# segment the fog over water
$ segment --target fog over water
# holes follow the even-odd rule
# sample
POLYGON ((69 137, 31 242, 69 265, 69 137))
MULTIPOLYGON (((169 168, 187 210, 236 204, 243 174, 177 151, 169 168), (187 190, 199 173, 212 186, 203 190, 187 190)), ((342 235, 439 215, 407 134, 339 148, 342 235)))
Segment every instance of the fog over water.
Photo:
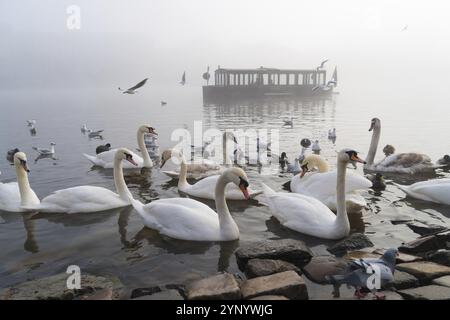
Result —
MULTIPOLYGON (((382 119, 382 131, 377 160, 382 158, 381 148, 389 142, 400 152, 416 151, 428 154, 434 161, 450 152, 448 77, 450 73, 450 26, 448 1, 435 1, 425 4, 420 1, 267 1, 255 0, 205 1, 164 0, 152 1, 0 0, 0 182, 16 180, 14 168, 5 159, 5 152, 17 146, 28 154, 30 166, 30 184, 41 199, 56 190, 81 185, 94 185, 114 189, 112 172, 93 168, 81 153, 93 154, 97 145, 109 142, 115 147, 126 146, 135 151, 137 126, 147 122, 156 128, 161 151, 174 145, 170 133, 179 128, 193 129, 194 121, 202 121, 204 128, 233 129, 238 128, 280 130, 280 151, 286 151, 291 161, 298 155, 300 138, 320 139, 324 157, 335 167, 337 150, 351 146, 366 156, 372 134, 368 132, 371 117, 382 119), (338 93, 327 99, 279 99, 205 104, 202 98, 203 73, 209 64, 212 74, 217 67, 314 69, 325 59, 329 59, 325 67, 329 79, 336 65, 338 72, 338 93), (43 159, 36 162, 33 146, 46 147, 55 141, 57 160, 43 159), (80 6, 81 30, 69 30, 66 25, 69 15, 66 11, 70 5, 80 6), (104 140, 93 140, 80 133, 83 122, 93 129, 104 129, 104 140), (123 95, 116 87, 128 88, 146 77, 150 79, 137 95, 123 95), (37 134, 31 137, 26 119, 37 119, 37 134), (327 131, 334 127, 338 130, 336 143, 327 140, 327 131), (294 128, 282 128, 282 119, 293 116, 294 128), (178 85, 184 70, 187 86, 178 85)), ((233 252, 240 245, 263 239, 292 238, 304 240, 315 253, 325 254, 330 242, 302 235, 286 229, 271 217, 269 209, 254 202, 234 202, 229 208, 241 231, 240 241, 226 244, 174 241, 145 228, 136 212, 130 208, 104 213, 64 215, 25 215, 0 212, 0 288, 19 282, 64 271, 68 264, 78 264, 84 270, 97 274, 115 274, 130 288, 185 281, 221 271, 238 272, 233 252)), ((448 207, 406 198, 396 186, 389 184, 387 190, 379 194, 371 190, 362 192, 369 206, 361 215, 351 218, 352 231, 365 232, 377 247, 397 246, 418 236, 403 224, 392 224, 392 220, 412 219, 449 226, 450 211, 448 207)), ((161 198, 180 197, 176 183, 155 167, 148 171, 126 172, 125 178, 134 197, 145 203, 161 198)), ((284 172, 263 172, 254 166, 246 169, 253 188, 259 189, 262 181, 277 190, 293 176, 284 172)), ((330 289, 307 283, 312 298, 329 297, 330 289)), ((438 170, 437 177, 450 177, 449 170, 438 170)))

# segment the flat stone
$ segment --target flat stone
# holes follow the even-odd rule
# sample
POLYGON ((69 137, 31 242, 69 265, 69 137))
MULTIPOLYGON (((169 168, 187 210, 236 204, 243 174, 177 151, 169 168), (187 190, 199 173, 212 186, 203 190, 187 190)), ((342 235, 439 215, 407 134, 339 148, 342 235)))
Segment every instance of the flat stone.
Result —
POLYGON ((385 295, 387 301, 388 300, 404 300, 402 296, 399 294, 393 291, 380 291, 379 294, 381 294, 385 295))
POLYGON ((329 283, 325 276, 344 274, 348 272, 348 265, 344 259, 337 258, 333 256, 314 256, 311 260, 306 266, 302 268, 304 275, 311 281, 316 283, 325 284, 329 283))
POLYGON ((447 228, 443 226, 434 224, 427 225, 427 224, 416 221, 412 222, 409 222, 405 224, 414 232, 422 236, 430 235, 443 230, 446 230, 447 228))
POLYGON ((343 255, 350 251, 352 251, 369 247, 373 247, 374 245, 366 235, 359 233, 355 233, 340 241, 329 248, 327 250, 333 254, 338 255, 343 255))
MULTIPOLYGON (((400 252, 399 251, 396 259, 396 263, 402 263, 419 261, 423 260, 423 258, 418 256, 413 255, 400 252)), ((387 250, 385 249, 377 249, 373 251, 373 253, 381 255, 387 250)))
POLYGON ((156 286, 152 287, 146 288, 137 288, 132 291, 131 295, 131 299, 135 299, 142 296, 149 296, 162 291, 162 290, 160 287, 156 286))
POLYGON ((184 299, 177 290, 173 289, 169 289, 171 290, 166 290, 149 295, 140 296, 136 298, 132 300, 184 300, 184 299))
POLYGON ((284 261, 280 260, 264 259, 252 259, 248 261, 248 262, 245 268, 245 274, 249 279, 252 278, 264 276, 291 270, 296 272, 301 276, 301 270, 291 263, 284 261))
POLYGON ((283 239, 279 240, 269 240, 253 243, 238 249, 235 254, 239 268, 243 271, 249 260, 257 258, 262 259, 266 259, 281 260, 289 262, 299 267, 302 267, 310 261, 312 254, 308 247, 302 241, 291 239, 283 239))
POLYGON ((394 275, 394 279, 393 286, 398 290, 406 289, 419 286, 419 281, 416 277, 411 274, 399 270, 395 270, 394 275))
POLYGON ((110 288, 108 288, 92 293, 94 294, 88 295, 86 295, 82 297, 79 298, 82 300, 112 300, 113 292, 114 291, 110 288))
POLYGON ((440 277, 446 275, 450 275, 450 267, 445 266, 437 264, 433 262, 422 261, 420 262, 414 262, 399 264, 396 267, 398 270, 407 272, 415 276, 420 280, 429 280, 440 277))
POLYGON ((438 285, 449 287, 450 287, 450 276, 444 276, 433 280, 432 283, 438 285))
POLYGON ((81 273, 81 289, 67 289, 67 280, 70 275, 66 273, 61 273, 56 275, 37 279, 25 282, 0 291, 0 300, 61 300, 84 299, 97 295, 97 298, 117 299, 121 298, 123 291, 123 286, 117 277, 107 277, 97 276, 85 273, 81 273))
POLYGON ((227 273, 223 273, 210 277, 191 282, 187 287, 187 299, 192 300, 235 300, 241 298, 241 294, 239 286, 236 280, 232 274, 227 273))
POLYGON ((419 300, 450 300, 450 287, 441 286, 437 285, 430 285, 416 288, 401 290, 397 292, 406 299, 419 300))
POLYGON ((426 252, 431 251, 435 251, 441 249, 444 245, 436 235, 431 235, 433 236, 428 236, 417 239, 402 245, 397 249, 401 252, 412 254, 417 254, 426 252))
POLYGON ((380 254, 373 252, 368 252, 356 250, 357 251, 352 251, 347 253, 343 258, 348 261, 356 260, 360 259, 369 258, 381 258, 381 254, 380 254))
POLYGON ((439 250, 427 256, 427 260, 429 260, 439 264, 445 265, 450 267, 450 250, 442 249, 443 250, 439 250))
POLYGON ((287 271, 267 276, 250 279, 243 282, 241 286, 241 289, 244 299, 250 299, 258 296, 271 295, 281 295, 293 300, 304 300, 308 299, 307 287, 303 279, 294 271, 287 271))
POLYGON ((251 300, 289 300, 289 299, 283 296, 277 295, 267 295, 263 296, 260 296, 249 299, 251 300))

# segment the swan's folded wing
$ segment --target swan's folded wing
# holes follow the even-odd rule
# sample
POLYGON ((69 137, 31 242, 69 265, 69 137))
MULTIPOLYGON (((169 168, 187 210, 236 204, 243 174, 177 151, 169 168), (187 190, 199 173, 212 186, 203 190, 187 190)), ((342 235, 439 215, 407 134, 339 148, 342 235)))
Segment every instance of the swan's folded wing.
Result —
MULTIPOLYGON (((432 200, 432 201, 444 204, 450 205, 450 181, 441 182, 438 180, 434 180, 438 183, 432 183, 417 185, 410 186, 410 190, 416 193, 424 195, 432 200)), ((444 180, 450 180, 449 178, 444 180)), ((443 180, 445 179, 440 179, 443 180)))
POLYGON ((20 206, 21 200, 18 184, 17 182, 11 182, 9 183, 0 183, 0 210, 11 211, 18 211, 20 206))
POLYGON ((145 213, 141 215, 147 227, 158 230, 162 234, 178 239, 185 240, 201 241, 220 240, 220 230, 217 213, 207 206, 200 202, 186 198, 176 198, 172 199, 166 199, 154 201, 142 207, 145 213))
POLYGON ((57 191, 44 198, 39 206, 34 209, 46 212, 71 213, 82 213, 108 210, 128 205, 117 194, 105 188, 93 186, 79 186, 77 187, 69 188, 57 191))
MULTIPOLYGON (((116 152, 119 149, 115 148, 117 149, 113 149, 101 153, 96 156, 91 156, 86 154, 82 154, 95 165, 100 166, 104 168, 113 168, 113 165, 116 152)), ((132 152, 131 153, 133 160, 138 164, 138 168, 143 166, 143 158, 138 155, 132 152)), ((130 169, 135 168, 137 167, 133 165, 127 161, 123 161, 122 164, 124 169, 130 169)))

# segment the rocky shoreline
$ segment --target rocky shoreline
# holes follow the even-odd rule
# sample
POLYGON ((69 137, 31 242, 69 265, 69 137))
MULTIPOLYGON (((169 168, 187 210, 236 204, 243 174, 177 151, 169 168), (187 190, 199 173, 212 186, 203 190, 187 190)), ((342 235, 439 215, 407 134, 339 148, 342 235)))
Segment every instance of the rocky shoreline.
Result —
MULTIPOLYGON (((238 266, 245 276, 239 274, 221 273, 182 284, 170 284, 145 288, 125 289, 117 277, 99 276, 82 274, 80 290, 70 290, 66 288, 67 273, 63 273, 48 277, 30 281, 0 290, 0 300, 32 299, 45 300, 53 299, 62 300, 112 300, 123 299, 146 300, 306 300, 310 298, 308 292, 308 283, 330 286, 330 300, 332 286, 327 282, 326 275, 342 273, 348 261, 363 258, 379 258, 386 249, 376 248, 366 235, 355 233, 327 248, 331 255, 314 256, 310 249, 302 241, 290 239, 269 240, 252 243, 237 249, 235 253, 238 266)), ((416 224, 410 228, 421 236, 416 239, 400 246, 393 282, 388 287, 381 290, 388 300, 406 300, 410 299, 431 300, 450 300, 450 230, 440 227, 416 224)), ((352 299, 347 296, 338 299, 352 299)))

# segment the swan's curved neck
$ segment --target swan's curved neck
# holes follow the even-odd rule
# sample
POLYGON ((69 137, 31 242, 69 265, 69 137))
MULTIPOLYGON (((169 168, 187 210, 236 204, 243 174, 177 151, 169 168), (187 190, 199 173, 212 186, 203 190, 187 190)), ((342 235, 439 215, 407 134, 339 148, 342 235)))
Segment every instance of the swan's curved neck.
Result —
POLYGON ((149 168, 153 166, 153 163, 150 157, 146 147, 144 139, 145 133, 144 133, 139 130, 138 129, 137 135, 137 139, 138 145, 141 151, 142 156, 144 161, 144 167, 145 167, 149 168))
POLYGON ((220 229, 222 234, 226 233, 227 234, 238 234, 239 232, 238 228, 230 213, 226 202, 225 195, 225 191, 226 187, 229 182, 225 176, 221 175, 217 181, 215 189, 215 201, 216 209, 218 214, 220 229))
POLYGON ((367 164, 365 165, 368 166, 373 165, 380 137, 381 129, 379 126, 375 126, 373 130, 373 132, 370 146, 366 160, 367 164))
POLYGON ((15 166, 18 183, 20 195, 21 197, 21 205, 24 206, 35 204, 33 202, 34 197, 34 193, 31 188, 29 183, 28 176, 27 172, 18 164, 15 165, 15 166))
POLYGON ((132 196, 125 182, 123 173, 123 169, 122 160, 115 157, 114 162, 114 166, 113 170, 114 180, 116 191, 119 195, 122 200, 128 202, 132 197, 132 196))
POLYGON ((346 208, 345 189, 345 177, 347 168, 346 167, 346 163, 342 161, 338 161, 337 168, 337 178, 336 191, 337 199, 336 197, 337 203, 337 209, 336 224, 342 228, 349 229, 349 222, 346 208))
POLYGON ((179 155, 178 157, 178 161, 180 161, 180 171, 178 184, 178 188, 181 188, 189 185, 187 181, 187 166, 186 161, 183 155, 179 155))

